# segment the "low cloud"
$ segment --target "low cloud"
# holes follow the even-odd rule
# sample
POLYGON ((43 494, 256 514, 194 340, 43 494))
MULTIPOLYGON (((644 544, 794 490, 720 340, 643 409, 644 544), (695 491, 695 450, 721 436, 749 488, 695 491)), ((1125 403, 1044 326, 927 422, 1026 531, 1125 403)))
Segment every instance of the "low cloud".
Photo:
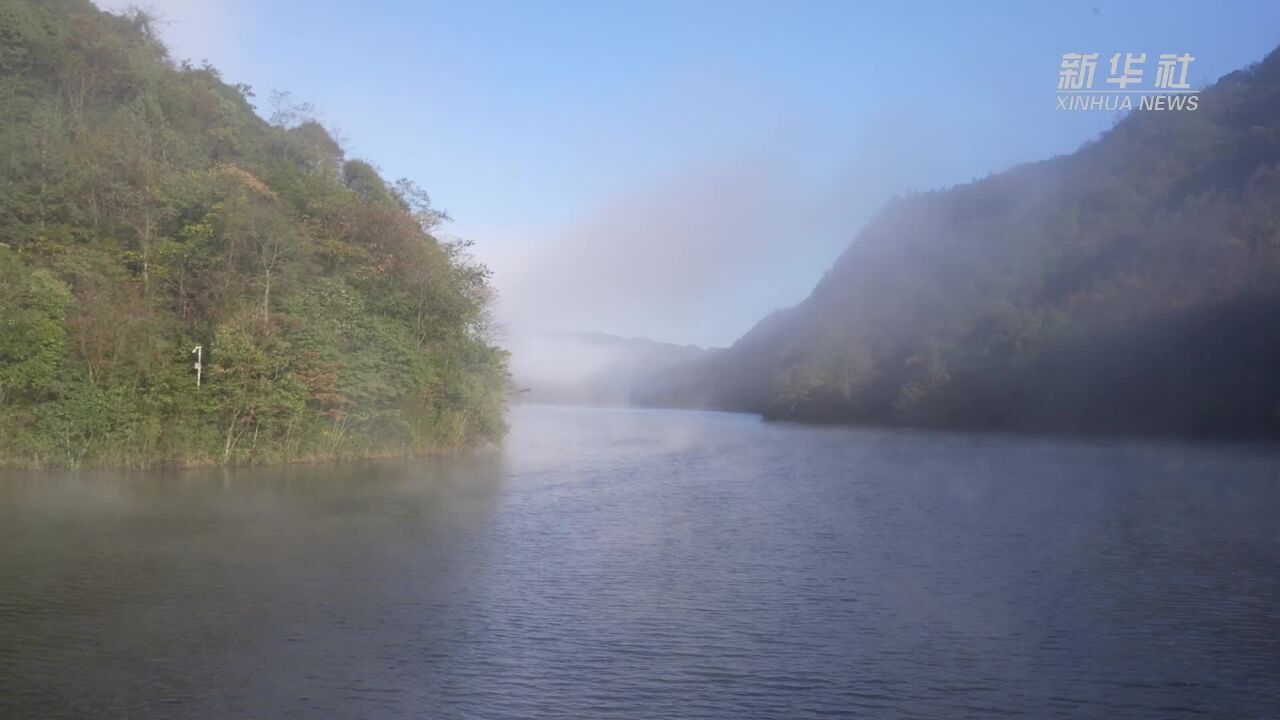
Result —
POLYGON ((922 153, 918 142, 932 132, 916 120, 885 112, 846 137, 797 124, 775 140, 733 155, 673 171, 660 182, 611 199, 577 224, 527 239, 519 249, 491 259, 501 297, 497 315, 516 335, 535 329, 597 330, 681 343, 728 345, 770 311, 801 301, 865 222, 889 198, 908 189, 935 185, 955 168, 936 145, 922 153))

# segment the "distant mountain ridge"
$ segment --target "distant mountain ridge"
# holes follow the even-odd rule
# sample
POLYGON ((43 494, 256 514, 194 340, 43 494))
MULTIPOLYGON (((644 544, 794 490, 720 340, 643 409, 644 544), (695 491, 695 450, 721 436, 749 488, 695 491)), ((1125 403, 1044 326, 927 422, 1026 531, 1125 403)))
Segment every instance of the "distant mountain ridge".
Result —
POLYGON ((542 331, 522 334, 511 339, 507 346, 512 352, 512 379, 521 398, 527 401, 552 403, 623 406, 629 405, 638 382, 677 365, 705 357, 715 351, 692 345, 682 345, 641 338, 633 338, 592 331, 542 331))
POLYGON ((765 318, 725 352, 670 369, 649 380, 636 396, 641 403, 743 410, 781 419, 935 427, 1217 436, 1280 436, 1280 50, 1254 66, 1229 74, 1201 93, 1196 111, 1135 112, 1073 154, 1026 164, 975 182, 892 201, 864 228, 803 303, 765 318))

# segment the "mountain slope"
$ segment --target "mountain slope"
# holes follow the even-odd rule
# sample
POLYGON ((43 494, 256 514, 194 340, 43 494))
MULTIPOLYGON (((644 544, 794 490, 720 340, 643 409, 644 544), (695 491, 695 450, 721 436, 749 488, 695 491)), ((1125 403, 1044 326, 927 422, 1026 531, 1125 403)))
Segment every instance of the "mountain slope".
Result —
POLYGON ((1254 67, 1233 73, 1202 93, 1198 111, 1132 113, 1104 136, 1071 155, 1019 167, 970 184, 895 200, 867 225, 804 302, 767 318, 723 354, 661 374, 641 394, 645 401, 752 411, 783 419, 970 428, 1208 435, 1280 435, 1280 102, 1279 50, 1254 67))
POLYGON ((367 163, 345 158, 339 145, 300 107, 278 94, 271 124, 255 115, 248 87, 224 84, 214 68, 172 63, 144 13, 116 16, 99 11, 87 0, 0 0, 0 445, 0 462, 40 465, 263 462, 432 450, 481 442, 501 435, 505 355, 486 340, 487 271, 469 261, 460 247, 439 243, 430 233, 442 217, 423 192, 407 180, 388 185, 367 163), (192 366, 194 346, 202 345, 203 377, 200 386, 192 366))

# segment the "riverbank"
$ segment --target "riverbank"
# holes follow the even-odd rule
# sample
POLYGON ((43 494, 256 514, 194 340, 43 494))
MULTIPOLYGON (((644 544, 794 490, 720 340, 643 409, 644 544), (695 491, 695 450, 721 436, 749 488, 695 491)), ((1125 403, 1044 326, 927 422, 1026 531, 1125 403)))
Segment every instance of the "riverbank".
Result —
POLYGON ((85 460, 55 456, 45 458, 35 457, 0 457, 0 469, 37 471, 62 469, 129 470, 147 471, 223 467, 259 467, 321 465, 404 459, 459 457, 489 452, 501 447, 501 439, 481 439, 459 445, 442 445, 412 449, 380 449, 361 452, 314 452, 289 456, 272 457, 236 456, 224 458, 207 455, 196 455, 183 457, 137 458, 104 458, 96 457, 85 460))

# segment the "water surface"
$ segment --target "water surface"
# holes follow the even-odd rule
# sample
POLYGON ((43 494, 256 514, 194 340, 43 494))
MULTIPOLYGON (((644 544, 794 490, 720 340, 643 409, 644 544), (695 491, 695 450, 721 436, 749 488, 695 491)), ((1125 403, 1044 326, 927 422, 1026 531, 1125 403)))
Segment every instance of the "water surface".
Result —
POLYGON ((520 407, 512 411, 513 433, 504 452, 464 460, 170 473, 0 474, 0 718, 724 718, 917 717, 1280 718, 1280 452, 1264 447, 1095 442, 798 427, 727 414, 520 407))

